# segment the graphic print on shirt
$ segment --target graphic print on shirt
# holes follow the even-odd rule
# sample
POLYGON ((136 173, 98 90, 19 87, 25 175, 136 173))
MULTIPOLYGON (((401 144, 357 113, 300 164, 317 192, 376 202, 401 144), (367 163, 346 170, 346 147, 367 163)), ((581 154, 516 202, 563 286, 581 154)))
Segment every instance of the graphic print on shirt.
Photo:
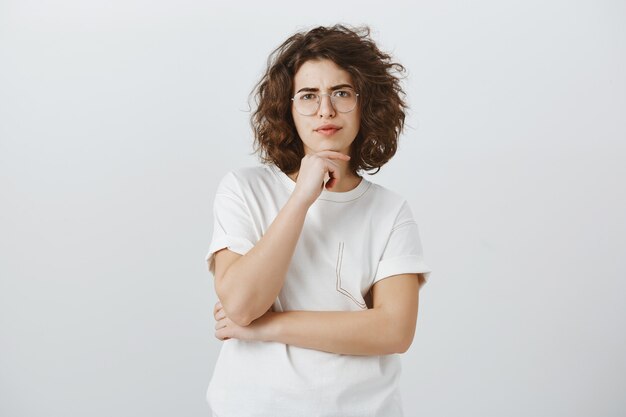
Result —
POLYGON ((360 295, 360 290, 358 298, 353 295, 348 289, 344 288, 345 282, 342 286, 342 271, 344 251, 344 241, 339 243, 338 251, 336 269, 336 290, 344 295, 353 301, 357 305, 362 309, 367 309, 367 305, 360 295))

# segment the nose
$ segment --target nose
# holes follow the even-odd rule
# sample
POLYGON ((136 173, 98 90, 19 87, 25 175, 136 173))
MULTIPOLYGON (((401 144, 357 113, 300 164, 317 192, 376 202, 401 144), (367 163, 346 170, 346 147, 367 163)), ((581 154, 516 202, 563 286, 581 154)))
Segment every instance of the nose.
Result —
POLYGON ((334 107, 332 103, 331 96, 328 94, 321 94, 320 97, 320 103, 319 114, 321 118, 328 117, 335 117, 335 111, 334 107))

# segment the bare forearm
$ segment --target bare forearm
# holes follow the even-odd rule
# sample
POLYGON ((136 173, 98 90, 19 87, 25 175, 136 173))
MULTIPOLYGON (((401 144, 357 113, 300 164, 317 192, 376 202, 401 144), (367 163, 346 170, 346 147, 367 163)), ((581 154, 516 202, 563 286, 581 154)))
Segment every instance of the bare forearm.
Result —
POLYGON ((216 288, 218 296, 228 311, 240 318, 241 325, 245 325, 264 314, 270 307, 278 295, 283 285, 286 274, 304 223, 308 207, 297 200, 291 198, 280 211, 266 232, 254 247, 230 266, 216 288))
POLYGON ((271 323, 268 323, 267 340, 307 348, 340 354, 359 355, 379 355, 405 352, 410 344, 406 337, 393 325, 393 321, 382 309, 369 309, 362 311, 292 311, 276 313, 271 315, 271 323))

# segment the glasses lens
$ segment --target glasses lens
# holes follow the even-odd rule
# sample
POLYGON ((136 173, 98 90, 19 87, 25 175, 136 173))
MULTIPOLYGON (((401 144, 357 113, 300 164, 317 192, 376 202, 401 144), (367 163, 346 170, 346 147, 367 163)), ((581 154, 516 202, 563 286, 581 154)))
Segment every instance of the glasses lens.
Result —
POLYGON ((357 95, 353 90, 349 89, 341 89, 333 92, 331 97, 335 108, 338 112, 350 112, 355 108, 356 104, 357 95))
POLYGON ((317 94, 308 92, 302 92, 297 94, 294 98, 294 105, 299 114, 306 115, 312 115, 317 111, 319 103, 319 98, 317 94))

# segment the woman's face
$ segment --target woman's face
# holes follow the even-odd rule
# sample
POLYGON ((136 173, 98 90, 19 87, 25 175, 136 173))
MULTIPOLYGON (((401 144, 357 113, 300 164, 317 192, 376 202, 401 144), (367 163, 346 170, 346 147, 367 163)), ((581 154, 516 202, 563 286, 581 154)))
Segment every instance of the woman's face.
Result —
POLYGON ((308 116, 301 115, 292 103, 292 113, 296 129, 304 145, 305 154, 315 153, 324 150, 331 150, 350 155, 351 145, 359 131, 360 121, 360 110, 358 100, 355 109, 346 113, 338 112, 331 103, 330 96, 333 92, 350 87, 354 90, 354 85, 350 74, 330 60, 323 59, 306 61, 295 74, 294 81, 294 95, 302 91, 310 92, 316 94, 320 97, 320 105, 316 112, 308 116))

